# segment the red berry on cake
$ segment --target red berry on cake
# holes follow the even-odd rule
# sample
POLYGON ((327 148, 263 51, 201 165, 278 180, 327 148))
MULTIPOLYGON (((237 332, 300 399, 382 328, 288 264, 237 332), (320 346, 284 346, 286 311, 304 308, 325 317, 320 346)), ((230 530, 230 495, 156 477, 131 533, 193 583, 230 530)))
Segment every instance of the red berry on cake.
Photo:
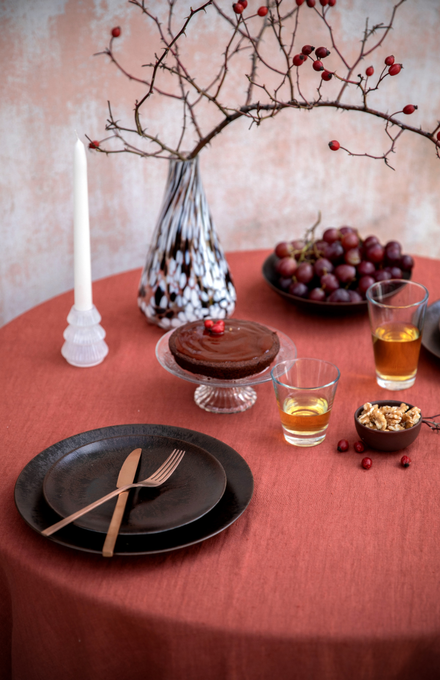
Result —
POLYGON ((214 323, 215 322, 211 319, 206 319, 204 322, 204 327, 207 329, 209 329, 213 327, 214 323))
POLYGON ((225 329, 225 324, 224 320, 217 320, 212 326, 209 331, 214 334, 219 335, 223 334, 225 329))

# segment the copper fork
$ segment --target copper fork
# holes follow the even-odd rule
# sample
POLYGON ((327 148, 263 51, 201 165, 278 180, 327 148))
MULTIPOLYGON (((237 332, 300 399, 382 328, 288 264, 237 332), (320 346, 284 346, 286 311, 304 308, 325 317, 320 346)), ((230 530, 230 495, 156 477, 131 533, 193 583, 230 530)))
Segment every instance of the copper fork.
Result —
POLYGON ((186 451, 175 449, 172 453, 158 469, 149 477, 139 482, 124 486, 118 488, 71 515, 50 526, 40 533, 44 536, 49 536, 70 523, 112 498, 127 490, 136 487, 156 487, 165 483, 174 472, 180 463, 186 451))

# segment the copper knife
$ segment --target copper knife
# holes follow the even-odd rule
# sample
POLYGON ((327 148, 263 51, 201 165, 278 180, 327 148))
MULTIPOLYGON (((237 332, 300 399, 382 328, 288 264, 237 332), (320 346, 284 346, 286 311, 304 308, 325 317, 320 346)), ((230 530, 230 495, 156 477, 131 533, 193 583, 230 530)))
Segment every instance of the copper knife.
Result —
MULTIPOLYGON (((120 493, 118 497, 117 501, 102 550, 103 557, 112 557, 116 540, 118 535, 129 494, 129 490, 120 493)), ((124 462, 120 470, 116 484, 116 487, 119 488, 133 483, 136 473, 141 455, 142 449, 138 448, 130 453, 124 462)))

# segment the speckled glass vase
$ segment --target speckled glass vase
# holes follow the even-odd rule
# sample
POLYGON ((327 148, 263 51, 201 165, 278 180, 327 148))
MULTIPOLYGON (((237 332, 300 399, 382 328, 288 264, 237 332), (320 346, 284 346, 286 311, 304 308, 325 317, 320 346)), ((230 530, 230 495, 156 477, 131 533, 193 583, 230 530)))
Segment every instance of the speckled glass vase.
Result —
POLYGON ((170 160, 167 184, 161 210, 140 282, 138 304, 150 322, 166 329, 176 327, 193 320, 207 318, 225 318, 233 313, 235 306, 236 294, 227 263, 216 233, 200 178, 198 157, 189 161, 170 160))

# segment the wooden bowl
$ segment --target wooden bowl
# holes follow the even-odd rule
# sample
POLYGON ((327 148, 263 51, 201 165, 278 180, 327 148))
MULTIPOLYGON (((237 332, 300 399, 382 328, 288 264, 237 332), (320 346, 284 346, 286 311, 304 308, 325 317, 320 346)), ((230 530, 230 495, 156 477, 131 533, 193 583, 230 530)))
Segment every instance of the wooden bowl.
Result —
MULTIPOLYGON (((359 422, 358 418, 363 410, 363 405, 356 410, 354 415, 356 431, 361 439, 368 447, 379 451, 388 452, 400 451, 412 444, 419 435, 422 423, 422 414, 417 424, 408 429, 394 432, 375 430, 369 428, 359 422)), ((370 402, 374 405, 376 404, 380 407, 386 405, 395 406, 399 406, 403 403, 407 403, 410 409, 414 406, 405 401, 382 400, 370 402)))

